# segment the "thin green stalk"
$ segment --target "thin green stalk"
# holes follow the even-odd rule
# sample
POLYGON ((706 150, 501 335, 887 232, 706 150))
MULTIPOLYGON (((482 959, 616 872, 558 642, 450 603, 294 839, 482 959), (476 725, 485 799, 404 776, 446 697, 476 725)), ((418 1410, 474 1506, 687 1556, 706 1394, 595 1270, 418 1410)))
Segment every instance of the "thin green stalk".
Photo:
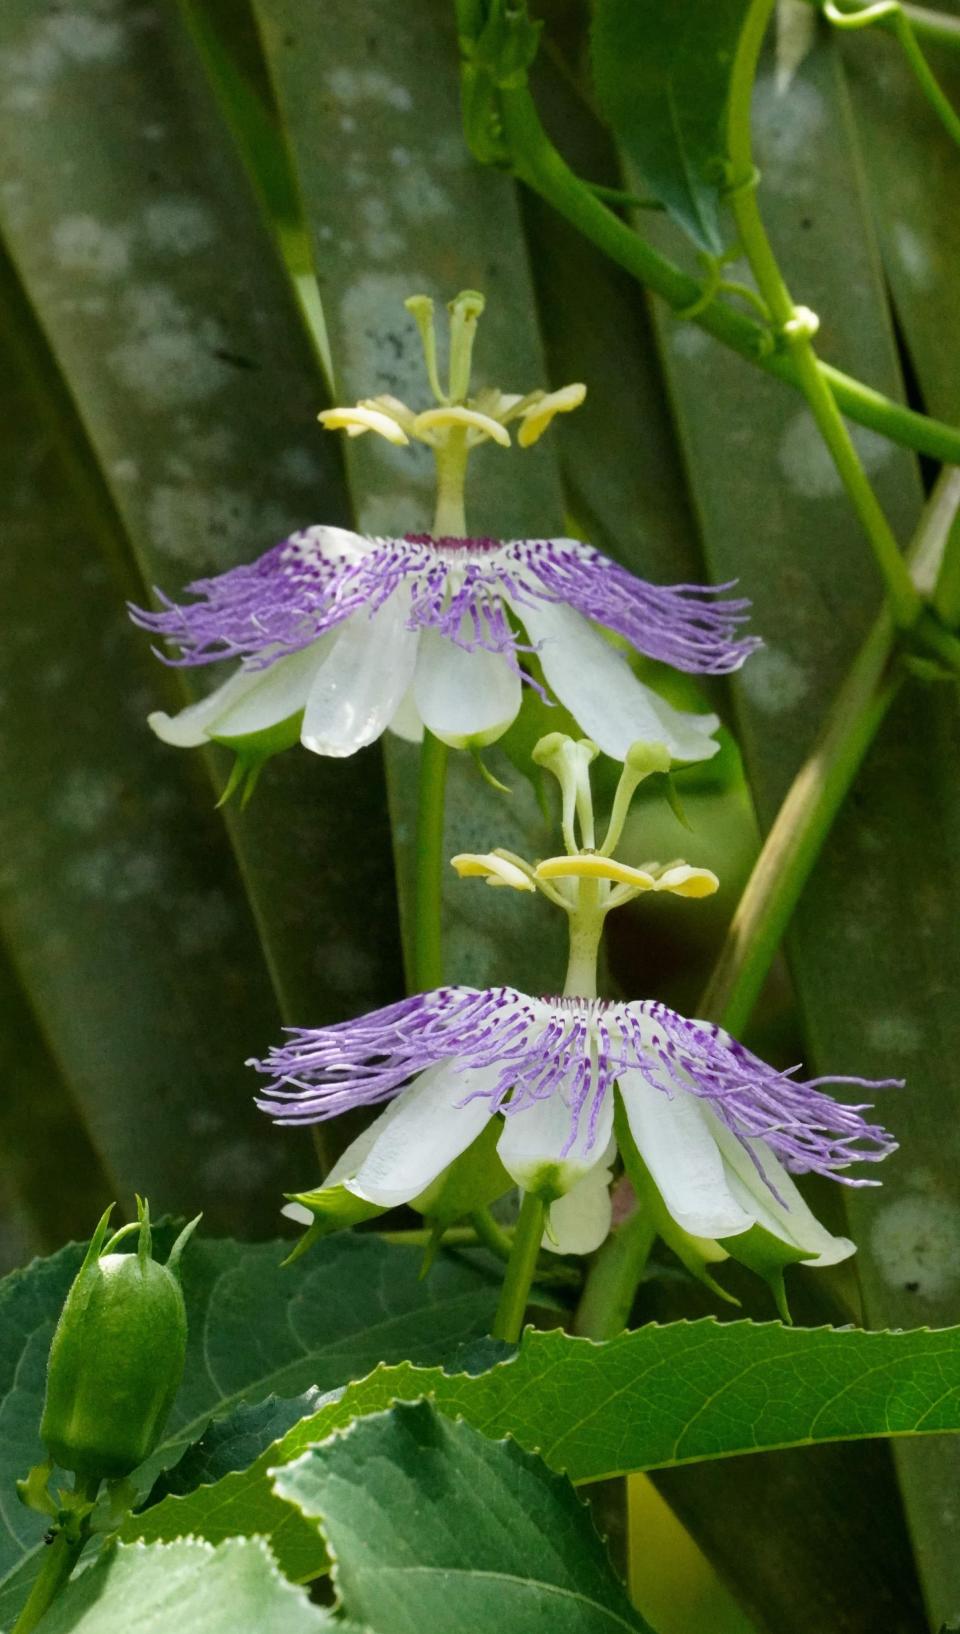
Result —
MULTIPOLYGON (((29 1634, 41 1620, 52 1603, 66 1584, 79 1560, 90 1534, 89 1517, 85 1517, 76 1526, 76 1536, 68 1537, 66 1529, 61 1528, 47 1547, 39 1573, 34 1582, 27 1600, 12 1629, 12 1634, 29 1634)), ((78 1497, 91 1502, 95 1501, 100 1485, 100 1478, 87 1479, 76 1476, 74 1490, 78 1497)))
POLYGON ((500 1228, 487 1207, 471 1212, 470 1219, 477 1238, 491 1253, 505 1262, 509 1262, 512 1249, 512 1240, 509 1234, 500 1228))
POLYGON ((611 1339, 627 1327, 634 1298, 656 1236, 655 1223, 645 1210, 639 1209, 608 1237, 595 1256, 573 1321, 573 1330, 576 1334, 597 1340, 611 1339))
MULTIPOLYGON (((889 611, 885 608, 874 624, 841 687, 813 751, 799 771, 767 837, 737 909, 697 1013, 717 1021, 736 1033, 747 1021, 796 906, 836 816, 906 673, 893 663, 898 639, 889 611)), ((950 471, 941 477, 907 554, 918 590, 927 591, 936 577, 947 539, 956 537, 960 489, 960 472, 950 471)))
MULTIPOLYGON (((434 1242, 435 1232, 433 1227, 416 1228, 379 1231, 375 1233, 380 1241, 393 1245, 428 1248, 434 1242)), ((440 1247, 476 1247, 480 1241, 477 1231, 471 1227, 449 1227, 444 1231, 440 1247)))
POLYGON ((532 1193, 524 1193, 497 1311, 492 1330, 493 1337, 514 1343, 520 1338, 531 1288, 535 1275, 545 1219, 545 1205, 539 1197, 532 1193))
POLYGON ((929 66, 916 38, 916 32, 904 8, 898 5, 894 14, 892 26, 913 73, 924 95, 954 143, 960 145, 960 119, 929 66))
MULTIPOLYGON (((652 247, 644 238, 602 203, 570 169, 545 133, 529 90, 524 86, 504 87, 499 94, 504 133, 515 175, 534 190, 614 262, 663 299, 676 312, 697 305, 703 286, 652 247)), ((960 429, 911 410, 823 362, 819 370, 844 415, 894 441, 946 463, 960 464, 960 429)), ((769 331, 739 310, 715 300, 690 320, 741 356, 797 389, 802 389, 796 360, 789 349, 771 346, 769 331)))
MULTIPOLYGON (((902 629, 910 628, 920 615, 922 604, 896 540, 867 477, 813 346, 811 315, 797 309, 784 280, 761 217, 752 180, 732 188, 729 200, 742 247, 775 326, 786 336, 797 372, 797 379, 839 475, 864 528, 886 586, 894 621, 902 629)), ((754 0, 740 36, 731 76, 727 126, 728 153, 734 177, 755 178, 751 131, 751 103, 760 51, 776 0, 754 0)))
POLYGON ((960 623, 960 518, 954 518, 947 540, 932 599, 935 610, 946 626, 955 627, 960 623))
MULTIPOLYGON (((960 49, 960 18, 956 18, 930 8, 905 3, 901 8, 917 38, 932 44, 944 45, 954 49, 960 49)), ((886 32, 895 32, 895 25, 892 17, 886 16, 877 20, 876 26, 886 32)), ((814 8, 821 11, 825 10, 824 0, 807 0, 814 8)), ((872 0, 865 0, 859 9, 868 10, 872 0)))
POLYGON ((445 790, 448 750, 440 740, 425 729, 420 755, 415 872, 415 919, 412 938, 411 985, 414 991, 424 991, 441 985, 443 980, 442 947, 442 898, 445 790))

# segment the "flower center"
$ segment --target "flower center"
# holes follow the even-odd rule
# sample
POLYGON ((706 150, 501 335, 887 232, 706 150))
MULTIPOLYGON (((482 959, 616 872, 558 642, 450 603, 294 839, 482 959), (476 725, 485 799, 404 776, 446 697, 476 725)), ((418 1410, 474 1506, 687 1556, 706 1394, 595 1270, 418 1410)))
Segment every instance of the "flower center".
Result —
POLYGON ((407 533, 404 537, 405 542, 418 545, 428 549, 443 557, 461 558, 475 556, 487 556, 501 548, 502 541, 487 537, 467 537, 445 536, 436 537, 427 533, 417 534, 407 533))

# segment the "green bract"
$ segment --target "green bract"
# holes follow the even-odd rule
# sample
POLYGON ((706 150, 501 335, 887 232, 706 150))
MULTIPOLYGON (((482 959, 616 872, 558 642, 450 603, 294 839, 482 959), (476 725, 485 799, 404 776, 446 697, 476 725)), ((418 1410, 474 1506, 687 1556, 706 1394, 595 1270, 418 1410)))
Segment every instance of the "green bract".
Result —
POLYGON ((120 1229, 106 1242, 112 1204, 102 1216, 83 1263, 67 1295, 51 1346, 40 1437, 58 1465, 88 1478, 113 1479, 128 1475, 156 1446, 183 1375, 187 1332, 186 1312, 178 1274, 179 1256, 198 1221, 191 1222, 177 1239, 164 1266, 152 1259, 149 1206, 138 1198, 138 1223, 120 1229), (119 1253, 111 1251, 133 1230, 140 1230, 136 1253, 119 1253))

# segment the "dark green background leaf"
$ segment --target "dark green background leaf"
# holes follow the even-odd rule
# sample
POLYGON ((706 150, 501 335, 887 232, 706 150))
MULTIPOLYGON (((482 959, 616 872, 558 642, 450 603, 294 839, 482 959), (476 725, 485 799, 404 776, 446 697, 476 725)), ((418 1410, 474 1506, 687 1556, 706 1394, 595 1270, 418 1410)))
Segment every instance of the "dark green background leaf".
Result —
POLYGON ((733 236, 720 219, 726 148, 723 124, 729 93, 729 77, 738 40, 750 5, 748 0, 599 0, 594 17, 592 48, 594 75, 600 106, 651 190, 703 250, 719 254, 733 236))

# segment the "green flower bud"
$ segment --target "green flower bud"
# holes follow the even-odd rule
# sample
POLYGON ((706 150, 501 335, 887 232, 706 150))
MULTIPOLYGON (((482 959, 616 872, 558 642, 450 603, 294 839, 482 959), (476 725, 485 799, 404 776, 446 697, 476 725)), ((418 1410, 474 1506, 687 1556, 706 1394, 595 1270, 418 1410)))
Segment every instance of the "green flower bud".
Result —
POLYGON ((122 1228, 106 1241, 112 1205, 101 1218, 82 1265, 68 1293, 51 1346, 40 1439, 57 1464, 82 1476, 114 1480, 131 1473, 156 1447, 183 1374, 187 1332, 186 1312, 178 1274, 179 1257, 198 1220, 189 1223, 175 1243, 165 1266, 152 1259, 149 1206, 137 1198, 139 1222, 122 1228), (134 1231, 140 1232, 135 1253, 113 1253, 120 1240, 134 1231))

